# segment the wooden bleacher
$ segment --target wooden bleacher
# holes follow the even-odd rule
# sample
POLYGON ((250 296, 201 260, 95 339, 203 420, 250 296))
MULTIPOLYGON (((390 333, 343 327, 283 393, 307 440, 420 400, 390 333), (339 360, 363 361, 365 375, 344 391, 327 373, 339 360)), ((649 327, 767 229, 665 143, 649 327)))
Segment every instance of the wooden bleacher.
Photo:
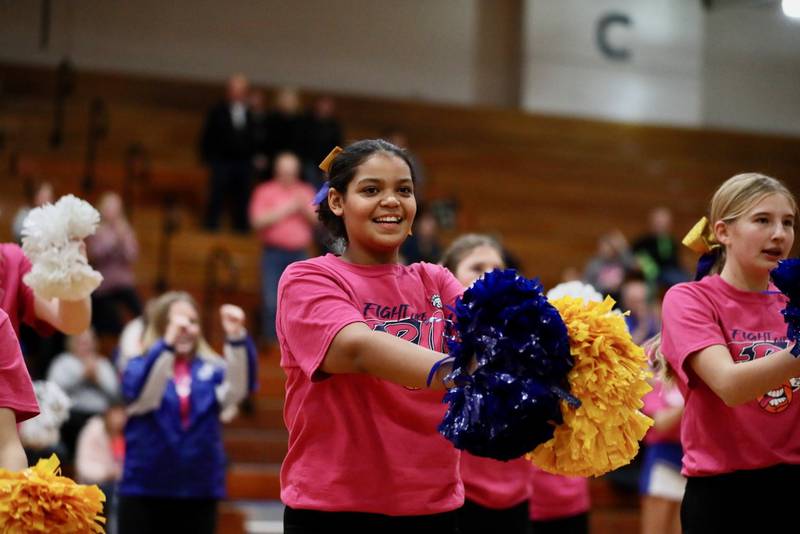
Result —
MULTIPOLYGON (((676 233, 687 228, 702 214, 712 191, 724 179, 741 171, 758 170, 783 179, 795 191, 800 185, 800 138, 610 123, 501 111, 341 95, 335 95, 349 139, 377 136, 389 126, 405 131, 428 173, 430 198, 454 198, 460 207, 459 226, 445 233, 448 238, 461 231, 496 232, 520 260, 527 274, 540 276, 547 286, 556 283, 565 267, 582 267, 595 250, 598 235, 618 227, 630 238, 645 231, 648 210, 664 204, 675 213, 676 233)), ((197 162, 196 141, 205 110, 222 94, 220 84, 78 70, 74 92, 66 102, 64 144, 55 150, 47 146, 53 116, 54 69, 0 63, 0 128, 5 134, 5 146, 0 153, 0 238, 7 239, 10 219, 21 200, 21 181, 25 175, 46 177, 56 184, 58 193, 78 192, 84 168, 88 107, 93 98, 103 97, 110 116, 109 134, 100 144, 96 169, 97 191, 122 188, 125 181, 124 156, 134 142, 146 148, 152 162, 148 183, 137 185, 130 206, 143 253, 136 272, 143 295, 151 295, 156 281, 164 220, 163 200, 168 194, 177 198, 179 229, 171 239, 171 260, 165 276, 169 286, 192 291, 202 302, 206 283, 205 268, 209 253, 221 247, 229 251, 237 268, 237 286, 233 294, 219 295, 246 307, 253 326, 259 308, 259 248, 255 238, 201 232, 198 223, 205 196, 206 172, 197 162)), ((279 489, 278 468, 287 447, 282 418, 283 378, 275 349, 261 353, 260 388, 250 413, 243 413, 226 429, 225 444, 231 459, 229 490, 231 499, 277 499, 279 489)), ((638 532, 637 497, 617 490, 605 479, 593 481, 592 532, 638 532)), ((243 532, 242 517, 230 509, 224 514, 224 532, 243 532)))

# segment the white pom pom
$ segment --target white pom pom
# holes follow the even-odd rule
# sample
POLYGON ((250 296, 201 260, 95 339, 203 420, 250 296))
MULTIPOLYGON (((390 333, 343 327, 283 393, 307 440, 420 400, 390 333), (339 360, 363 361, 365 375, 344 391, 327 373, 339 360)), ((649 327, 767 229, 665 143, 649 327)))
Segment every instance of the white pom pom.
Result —
POLYGON ((602 295, 596 291, 594 287, 589 284, 584 283, 580 281, 572 281, 559 284, 548 291, 546 296, 549 301, 554 301, 565 296, 569 296, 575 298, 581 298, 586 302, 601 302, 604 300, 602 295))
POLYGON ((23 422, 20 426, 19 431, 20 439, 24 446, 36 449, 40 449, 54 446, 60 441, 60 428, 68 418, 71 401, 61 388, 55 382, 45 381, 33 381, 35 394, 40 408, 40 415, 23 422))
POLYGON ((94 233, 100 219, 99 213, 87 202, 72 195, 66 195, 54 204, 50 204, 31 210, 23 224, 22 234, 23 250, 32 263, 32 270, 24 276, 23 281, 34 290, 36 294, 45 299, 56 298, 67 300, 83 300, 102 282, 102 275, 91 267, 81 250, 82 240, 94 233))

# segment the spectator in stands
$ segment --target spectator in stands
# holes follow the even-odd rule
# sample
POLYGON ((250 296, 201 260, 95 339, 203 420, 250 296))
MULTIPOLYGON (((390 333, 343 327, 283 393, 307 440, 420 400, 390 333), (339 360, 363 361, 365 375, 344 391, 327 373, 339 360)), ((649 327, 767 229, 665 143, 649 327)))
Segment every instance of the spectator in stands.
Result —
POLYGON ((635 259, 631 253, 627 241, 622 233, 617 230, 601 236, 598 241, 598 254, 589 261, 584 271, 584 281, 594 287, 604 295, 609 295, 619 302, 619 292, 628 272, 634 270, 637 266, 635 259))
POLYGON ((417 216, 415 220, 413 233, 406 240, 401 247, 400 252, 406 264, 416 263, 422 261, 430 263, 435 263, 439 261, 442 253, 442 248, 439 239, 439 227, 435 216, 431 213, 418 208, 417 216))
POLYGON ((622 284, 620 309, 631 312, 625 318, 629 330, 634 342, 640 345, 660 332, 660 321, 657 304, 651 294, 651 288, 641 276, 631 276, 622 284))
POLYGON ((95 416, 89 419, 78 436, 75 461, 76 481, 83 484, 97 484, 106 496, 103 515, 107 518, 106 533, 116 534, 116 484, 121 479, 124 460, 125 445, 123 432, 127 417, 124 404, 118 398, 109 407, 105 414, 95 416))
POLYGON ((292 88, 283 88, 277 92, 274 109, 268 115, 267 119, 268 143, 267 155, 273 163, 278 154, 288 151, 297 154, 303 154, 302 138, 303 119, 301 113, 301 104, 298 92, 292 88))
POLYGON ((24 221, 31 209, 42 206, 48 203, 52 203, 54 199, 54 192, 52 184, 46 181, 37 181, 29 178, 24 181, 25 194, 27 205, 20 207, 14 216, 12 227, 13 238, 16 243, 21 244, 22 233, 22 229, 24 221))
POLYGON ((678 283, 688 281, 689 277, 680 264, 678 240, 672 235, 672 215, 669 209, 665 207, 657 207, 649 214, 650 232, 636 240, 633 245, 633 253, 637 258, 646 277, 650 280, 655 281, 665 289, 678 283))
POLYGON ((306 114, 303 121, 302 136, 302 151, 300 155, 303 162, 303 178, 317 188, 323 184, 324 176, 318 165, 327 155, 333 147, 343 145, 343 135, 341 125, 335 114, 335 100, 329 96, 322 96, 316 99, 312 107, 306 114))
POLYGON ((98 334, 110 334, 117 335, 121 332, 124 322, 120 315, 120 311, 123 307, 132 318, 142 314, 142 305, 135 286, 134 264, 138 256, 138 243, 133 229, 126 219, 120 196, 109 191, 100 198, 99 207, 101 222, 95 234, 87 239, 88 256, 93 267, 103 275, 103 281, 92 297, 93 314, 92 319, 93 325, 98 334))
POLYGON ((119 534, 187 532, 194 534, 215 533, 218 500, 225 496, 225 459, 220 418, 223 411, 240 403, 254 388, 257 374, 255 348, 245 329, 245 315, 241 308, 227 304, 220 308, 220 319, 225 336, 224 359, 216 355, 202 337, 198 307, 189 294, 169 291, 147 308, 150 315, 143 342, 147 352, 128 361, 123 374, 123 394, 128 406, 129 419, 125 427, 125 461, 119 489, 119 534))
POLYGON ((281 275, 288 265, 308 257, 308 249, 312 241, 312 231, 318 220, 312 202, 314 196, 313 188, 300 180, 301 166, 299 159, 294 154, 286 152, 278 155, 275 160, 274 173, 272 180, 258 186, 254 192, 249 209, 250 223, 258 233, 263 249, 261 266, 263 299, 261 336, 264 341, 271 342, 276 339, 275 326, 278 283, 281 275))
POLYGON ((227 87, 227 99, 217 104, 209 110, 201 133, 200 148, 203 161, 208 165, 210 172, 208 196, 204 225, 207 230, 214 231, 218 230, 222 213, 226 200, 230 197, 232 203, 231 210, 234 230, 241 232, 248 231, 246 211, 252 173, 253 141, 251 115, 247 108, 248 81, 243 75, 235 75, 229 79, 227 87))
POLYGON ((48 372, 48 380, 56 383, 68 396, 72 404, 69 417, 61 430, 62 439, 71 457, 74 453, 77 436, 84 425, 91 417, 104 414, 121 391, 117 374, 108 358, 98 354, 94 332, 89 329, 82 333, 69 337, 67 341, 67 351, 56 357, 48 372))

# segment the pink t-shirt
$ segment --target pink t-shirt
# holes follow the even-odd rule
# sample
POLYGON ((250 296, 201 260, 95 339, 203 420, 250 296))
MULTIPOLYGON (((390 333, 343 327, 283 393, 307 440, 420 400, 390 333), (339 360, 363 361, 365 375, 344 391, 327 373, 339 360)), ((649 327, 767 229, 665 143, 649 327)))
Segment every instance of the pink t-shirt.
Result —
POLYGON ((50 335, 54 329, 46 322, 36 318, 33 290, 23 282, 23 276, 29 272, 32 265, 18 245, 9 243, 0 243, 0 307, 8 316, 14 331, 18 337, 20 323, 24 323, 35 328, 40 335, 50 335))
POLYGON ((346 325, 363 322, 376 331, 383 331, 440 352, 444 350, 444 316, 464 287, 443 267, 422 263, 405 266, 397 264, 369 266, 352 264, 330 254, 293 264, 284 272, 279 285, 277 332, 281 350, 281 364, 287 375, 284 417, 289 433, 289 448, 281 469, 281 499, 285 504, 298 509, 367 512, 399 516, 439 513, 456 509, 463 504, 464 492, 459 473, 459 452, 436 431, 447 407, 442 403, 443 393, 427 390, 413 390, 364 374, 326 375, 318 370, 334 337, 346 325))
POLYGON ((12 409, 18 423, 31 418, 39 414, 39 407, 27 369, 22 355, 17 337, 6 313, 0 308, 0 407, 12 409))
POLYGON ((532 466, 529 477, 530 485, 529 511, 531 520, 550 520, 569 517, 588 512, 590 508, 590 496, 588 479, 581 477, 568 477, 551 474, 532 466))
MULTIPOLYGON (((654 378, 651 382, 653 389, 644 396, 643 400, 644 404, 642 412, 651 417, 664 410, 670 408, 677 408, 684 405, 683 398, 680 392, 676 386, 665 387, 662 381, 654 378)), ((665 443, 680 443, 680 424, 678 421, 674 426, 668 429, 659 431, 654 427, 650 428, 644 438, 644 442, 648 444, 665 443)))
POLYGON ((783 463, 800 465, 800 378, 794 378, 759 398, 735 407, 729 407, 695 374, 687 362, 689 356, 712 345, 722 345, 728 349, 734 362, 741 363, 764 357, 787 347, 786 326, 780 313, 787 301, 783 295, 738 290, 716 275, 694 282, 680 284, 668 290, 663 303, 663 326, 661 350, 676 373, 678 385, 686 402, 681 425, 681 440, 684 452, 682 473, 687 476, 715 475, 741 470, 761 468, 783 463))
POLYGON ((464 485, 466 498, 484 507, 499 510, 511 508, 529 499, 529 484, 531 463, 523 458, 516 459, 506 462, 475 456, 466 452, 461 453, 461 475, 464 485))
MULTIPOLYGON (((275 223, 260 230, 259 237, 264 245, 294 251, 304 249, 309 246, 312 240, 312 231, 313 225, 302 212, 296 212, 275 223)), ((287 185, 273 181, 268 181, 258 186, 253 192, 249 207, 249 213, 251 221, 265 212, 274 210, 299 197, 303 198, 304 206, 310 206, 315 194, 313 189, 310 185, 301 182, 291 185, 287 185)))

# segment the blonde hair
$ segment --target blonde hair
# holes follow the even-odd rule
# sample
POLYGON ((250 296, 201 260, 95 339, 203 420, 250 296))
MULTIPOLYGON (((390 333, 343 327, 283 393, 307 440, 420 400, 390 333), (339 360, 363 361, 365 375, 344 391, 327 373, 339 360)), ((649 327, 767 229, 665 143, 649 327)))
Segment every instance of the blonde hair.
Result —
MULTIPOLYGON (((146 352, 155 342, 164 337, 169 321, 169 311, 172 305, 177 302, 185 302, 192 306, 199 315, 199 308, 195 300, 189 293, 181 291, 169 291, 147 304, 145 319, 146 327, 142 337, 142 347, 146 352)), ((195 351, 197 355, 205 359, 215 359, 219 357, 204 338, 201 329, 195 351)))
MULTIPOLYGON (((736 175, 725 181, 716 191, 711 200, 709 211, 709 224, 712 230, 717 221, 731 223, 743 215, 754 205, 771 194, 782 194, 790 202, 793 212, 797 213, 797 203, 794 196, 783 183, 776 179, 759 173, 751 172, 736 175)), ((725 248, 722 247, 717 259, 711 269, 711 273, 719 274, 725 265, 726 255, 725 248)))
MULTIPOLYGON (((782 194, 790 202, 793 212, 797 214, 797 203, 794 196, 783 183, 776 179, 760 173, 750 172, 736 175, 730 178, 718 187, 711 200, 709 210, 709 224, 712 229, 717 221, 731 223, 743 215, 756 204, 766 197, 773 194, 782 194)), ((662 339, 660 333, 643 344, 657 378, 668 384, 674 382, 675 376, 674 371, 670 366, 661 350, 662 339)), ((719 274, 725 265, 726 257, 725 247, 720 244, 719 253, 709 273, 719 274)))

